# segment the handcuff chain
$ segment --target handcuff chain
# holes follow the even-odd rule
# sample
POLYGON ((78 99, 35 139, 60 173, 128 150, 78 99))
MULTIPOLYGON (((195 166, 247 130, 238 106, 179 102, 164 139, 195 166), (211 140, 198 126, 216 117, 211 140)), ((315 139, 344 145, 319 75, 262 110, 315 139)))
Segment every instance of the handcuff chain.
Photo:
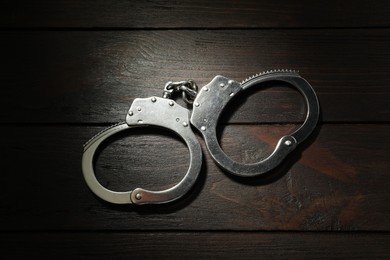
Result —
POLYGON ((195 99, 198 93, 198 87, 196 83, 192 80, 185 80, 187 81, 182 81, 174 82, 170 81, 166 83, 165 88, 164 86, 163 98, 171 99, 174 94, 177 93, 182 93, 182 97, 183 99, 186 103, 191 105, 195 99))

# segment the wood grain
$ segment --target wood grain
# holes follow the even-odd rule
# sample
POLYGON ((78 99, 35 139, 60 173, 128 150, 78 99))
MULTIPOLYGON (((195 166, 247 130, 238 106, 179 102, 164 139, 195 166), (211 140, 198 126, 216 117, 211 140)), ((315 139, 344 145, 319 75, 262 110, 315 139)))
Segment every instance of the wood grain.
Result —
POLYGON ((63 258, 92 258, 96 259, 117 258, 132 258, 153 259, 157 256, 161 259, 251 259, 257 258, 276 259, 344 259, 348 258, 359 259, 387 259, 390 253, 389 247, 390 237, 387 233, 302 233, 291 232, 287 233, 264 233, 226 232, 184 232, 179 233, 173 232, 144 232, 130 233, 124 232, 116 233, 97 232, 93 233, 33 233, 1 234, 0 238, 3 248, 2 253, 4 257, 12 257, 25 256, 26 251, 31 256, 36 256, 48 258, 57 258, 59 254, 63 258))
MULTIPOLYGON (((299 1, 202 1, 124 1, 82 1, 64 0, 10 1, 0 2, 0 69, 1 83, 0 106, 0 154, 2 185, 0 192, 0 242, 2 258, 30 257, 64 258, 239 259, 356 259, 389 259, 390 210, 389 206, 390 132, 390 1, 299 1), (253 74, 274 68, 295 69, 313 85, 319 97, 322 109, 321 122, 313 136, 270 175, 260 178, 242 179, 231 176, 218 168, 207 153, 203 140, 198 136, 205 155, 200 178, 191 192, 177 202, 156 206, 118 206, 100 201, 87 187, 81 173, 82 144, 105 126, 121 120, 135 97, 159 96, 166 81, 193 78, 201 87, 218 74, 240 81, 253 74)), ((271 153, 279 137, 296 129, 305 116, 302 97, 287 86, 272 83, 241 95, 224 112, 219 129, 220 144, 228 155, 238 161, 249 163, 257 161, 271 153)), ((182 178, 189 165, 187 148, 174 134, 162 130, 141 128, 116 136, 104 144, 96 162, 96 174, 102 185, 115 190, 126 190, 137 187, 161 189, 172 186, 182 178)))
MULTIPOLYGON (((4 185, 0 191, 0 231, 82 230, 87 231, 102 230, 274 230, 347 231, 351 230, 390 231, 389 198, 388 187, 390 180, 388 172, 390 160, 390 147, 386 141, 390 138, 390 125, 323 125, 306 145, 291 156, 273 175, 263 179, 239 179, 223 172, 212 161, 205 149, 204 142, 200 140, 205 154, 201 176, 194 188, 185 198, 171 204, 137 207, 128 205, 118 206, 106 203, 95 197, 85 184, 81 171, 82 143, 102 128, 96 127, 39 126, 33 127, 2 127, 1 153, 3 170, 2 181, 4 185)), ((143 128, 132 131, 129 136, 119 136, 102 149, 96 164, 97 175, 102 184, 114 190, 127 190, 137 187, 153 188, 158 189, 171 186, 180 180, 188 167, 187 147, 168 132, 148 130, 144 132, 143 128)), ((226 153, 238 161, 249 162, 261 159, 271 152, 279 137, 293 129, 295 125, 230 125, 221 129, 221 144, 226 153)))
MULTIPOLYGON (((288 68, 297 69, 312 84, 320 99, 323 122, 389 122, 390 118, 390 29, 372 30, 265 30, 177 31, 171 30, 96 32, 89 31, 51 32, 3 32, 0 47, 2 62, 0 66, 3 90, 0 99, 0 118, 2 123, 114 123, 122 120, 133 99, 137 97, 160 96, 165 82, 192 78, 201 86, 205 85, 215 76, 220 74, 240 81, 260 71, 276 68, 288 68)), ((301 95, 285 86, 270 84, 246 94, 228 109, 225 122, 234 123, 289 123, 300 122, 305 115, 301 95)))
POLYGON ((68 0, 52 1, 42 0, 30 2, 26 1, 8 1, 2 1, 0 8, 0 26, 15 28, 21 27, 26 28, 97 28, 210 28, 256 28, 261 27, 272 28, 289 27, 287 28, 306 27, 380 27, 389 26, 390 6, 388 1, 381 0, 374 3, 366 1, 333 1, 322 2, 305 0, 297 2, 293 2, 285 0, 269 1, 257 1, 253 0, 237 1, 232 0, 224 1, 187 0, 183 1, 168 1, 164 0, 154 1, 106 1, 102 0, 94 1, 72 1, 68 0))

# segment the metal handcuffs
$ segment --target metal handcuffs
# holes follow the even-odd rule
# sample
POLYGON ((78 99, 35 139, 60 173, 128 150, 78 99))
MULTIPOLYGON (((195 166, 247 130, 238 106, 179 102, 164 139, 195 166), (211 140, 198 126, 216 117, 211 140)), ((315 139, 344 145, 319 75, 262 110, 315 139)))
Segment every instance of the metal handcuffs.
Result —
POLYGON ((96 135, 84 145, 84 151, 82 159, 82 169, 85 180, 89 187, 97 196, 106 201, 117 204, 153 204, 170 202, 179 198, 188 192, 195 183, 201 169, 202 157, 201 147, 190 126, 194 126, 202 134, 209 152, 216 163, 225 170, 237 176, 250 177, 261 175, 273 169, 281 163, 286 157, 291 152, 310 135, 316 126, 319 116, 319 102, 313 89, 307 81, 294 71, 286 70, 276 70, 258 74, 240 83, 222 76, 217 76, 197 93, 197 87, 193 81, 174 82, 167 82, 163 97, 136 98, 133 102, 126 117, 126 122, 120 123, 106 129, 96 135), (271 155, 257 163, 245 164, 234 161, 223 152, 218 142, 216 130, 219 117, 228 103, 240 92, 268 81, 277 81, 287 83, 298 89, 305 99, 307 113, 305 121, 300 128, 293 133, 282 137, 271 155), (176 185, 168 189, 160 191, 153 191, 140 188, 125 192, 118 192, 110 190, 101 185, 95 175, 93 165, 95 153, 100 144, 112 135, 130 128, 139 126, 155 126, 168 129, 176 133, 185 141, 190 153, 190 163, 189 168, 183 179, 176 185), (173 92, 181 92, 185 101, 193 104, 192 115, 189 110, 179 105, 170 98, 173 92))

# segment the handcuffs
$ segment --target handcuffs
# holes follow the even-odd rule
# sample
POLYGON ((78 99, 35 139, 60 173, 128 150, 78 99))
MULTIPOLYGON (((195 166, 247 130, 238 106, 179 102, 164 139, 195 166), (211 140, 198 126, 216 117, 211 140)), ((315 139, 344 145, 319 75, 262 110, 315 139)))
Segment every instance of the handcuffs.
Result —
POLYGON ((86 183, 95 195, 108 202, 119 204, 156 204, 170 202, 180 198, 190 190, 195 183, 200 172, 202 161, 202 151, 199 143, 190 125, 194 127, 203 135, 207 148, 213 159, 221 168, 234 175, 244 177, 252 177, 261 175, 275 168, 302 142, 310 135, 316 126, 319 116, 319 104, 318 99, 311 85, 295 71, 287 70, 275 70, 261 73, 251 77, 240 83, 222 76, 217 76, 198 92, 197 86, 193 81, 169 82, 165 85, 163 97, 135 98, 126 116, 126 121, 112 126, 97 134, 84 145, 84 151, 82 159, 82 170, 86 183), (225 154, 219 144, 216 131, 218 120, 224 108, 239 93, 269 81, 276 81, 289 84, 297 89, 305 99, 307 114, 304 122, 301 127, 291 134, 281 137, 274 151, 267 158, 255 163, 245 164, 234 161, 225 154), (180 182, 171 188, 159 191, 155 191, 139 188, 125 192, 118 192, 110 190, 101 185, 94 174, 94 162, 96 151, 103 141, 113 135, 131 128, 141 126, 161 127, 172 131, 180 136, 188 147, 190 155, 190 164, 186 174, 180 182), (184 100, 188 103, 192 103, 193 108, 192 112, 176 103, 171 96, 177 92, 181 92, 184 100))

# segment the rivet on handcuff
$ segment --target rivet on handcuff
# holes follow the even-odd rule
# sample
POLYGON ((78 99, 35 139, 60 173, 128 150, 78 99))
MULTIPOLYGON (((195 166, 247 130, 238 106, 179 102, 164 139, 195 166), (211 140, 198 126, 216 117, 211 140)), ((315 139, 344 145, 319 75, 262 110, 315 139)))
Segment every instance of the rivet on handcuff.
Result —
POLYGON ((168 82, 165 87, 163 97, 135 98, 126 116, 126 121, 110 127, 97 134, 84 145, 84 151, 82 159, 82 169, 85 180, 89 187, 97 196, 106 201, 117 204, 151 204, 166 203, 178 199, 188 192, 195 183, 200 172, 202 161, 202 153, 200 145, 190 126, 197 128, 204 138, 207 148, 213 159, 219 166, 232 174, 243 177, 254 177, 268 172, 277 166, 302 142, 310 135, 316 126, 319 116, 319 102, 313 89, 307 81, 294 71, 288 70, 275 70, 261 73, 247 79, 240 83, 222 76, 217 76, 199 91, 194 81, 168 82), (293 133, 282 137, 271 155, 257 163, 245 164, 234 161, 223 152, 218 142, 216 130, 219 118, 227 104, 240 92, 270 81, 284 82, 296 88, 305 98, 307 114, 304 123, 293 133), (110 190, 101 185, 95 175, 93 165, 95 154, 100 144, 112 135, 130 128, 141 126, 156 126, 171 130, 177 134, 185 141, 190 153, 190 163, 189 168, 183 179, 176 185, 168 189, 160 191, 153 191, 140 188, 125 192, 118 192, 110 190), (170 99, 176 93, 181 93, 185 102, 193 105, 192 115, 188 109, 177 104, 174 100, 170 99))

